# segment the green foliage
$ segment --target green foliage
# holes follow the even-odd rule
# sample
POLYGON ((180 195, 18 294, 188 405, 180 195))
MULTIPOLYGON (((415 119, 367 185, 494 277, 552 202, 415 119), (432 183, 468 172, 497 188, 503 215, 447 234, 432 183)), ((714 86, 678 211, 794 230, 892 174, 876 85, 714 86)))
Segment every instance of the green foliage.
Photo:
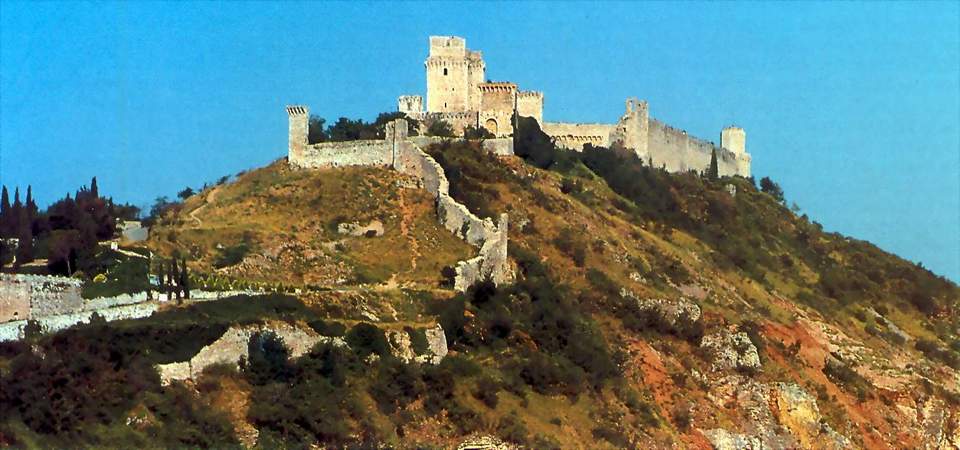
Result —
POLYGON ((254 389, 247 418, 261 431, 260 444, 273 445, 287 447, 308 447, 318 444, 339 447, 353 441, 350 418, 362 414, 362 407, 351 390, 345 389, 346 371, 355 370, 357 362, 350 353, 328 344, 318 344, 311 352, 297 360, 291 367, 292 377, 270 380, 265 384, 254 389))
POLYGON ((97 256, 95 266, 102 269, 106 269, 106 280, 102 282, 96 282, 88 281, 84 283, 81 293, 83 298, 107 297, 146 291, 150 286, 148 279, 149 262, 146 258, 131 257, 111 250, 102 252, 97 256))
POLYGON ((473 140, 477 140, 492 139, 496 137, 495 135, 485 128, 481 127, 467 126, 464 130, 464 139, 473 140))
POLYGON ((782 188, 775 182, 768 177, 763 177, 760 181, 760 188, 761 192, 765 193, 773 197, 777 202, 782 203, 785 201, 784 194, 782 188))
POLYGON ((712 181, 715 181, 719 179, 719 173, 717 157, 716 149, 714 148, 711 153, 711 157, 709 166, 707 170, 707 178, 712 181))
POLYGON ((372 353, 382 357, 390 355, 389 346, 384 332, 374 325, 365 322, 361 322, 352 327, 346 335, 345 340, 361 359, 365 358, 372 353))
POLYGON ((454 137, 454 132, 451 124, 443 120, 435 120, 430 123, 426 131, 426 135, 430 136, 443 137, 454 137))
POLYGON ((584 267, 586 260, 587 245, 577 237, 579 235, 570 228, 564 228, 560 233, 553 241, 554 245, 562 252, 572 259, 577 267, 584 267))
POLYGON ((406 364, 395 358, 389 358, 381 358, 377 370, 370 388, 370 394, 376 400, 381 411, 387 414, 391 414, 399 408, 403 408, 421 396, 425 390, 418 365, 406 364))
POLYGON ((480 149, 477 143, 452 142, 449 141, 429 146, 426 150, 442 167, 450 184, 450 195, 459 202, 465 204, 470 211, 481 217, 495 218, 498 214, 491 208, 490 203, 500 198, 500 193, 492 185, 500 181, 511 179, 517 180, 516 176, 496 161, 496 156, 480 149))
POLYGON ((242 366, 244 374, 250 383, 256 385, 263 385, 275 381, 285 382, 292 377, 292 368, 288 360, 290 355, 289 351, 281 338, 272 332, 253 333, 248 342, 248 358, 242 366))
POLYGON ((325 336, 336 337, 341 337, 345 335, 346 331, 346 326, 339 322, 329 321, 320 319, 308 322, 308 325, 318 333, 325 336))
POLYGON ((252 249, 252 240, 249 235, 245 235, 243 239, 240 243, 222 248, 220 250, 213 263, 215 268, 222 268, 235 265, 241 262, 252 249))

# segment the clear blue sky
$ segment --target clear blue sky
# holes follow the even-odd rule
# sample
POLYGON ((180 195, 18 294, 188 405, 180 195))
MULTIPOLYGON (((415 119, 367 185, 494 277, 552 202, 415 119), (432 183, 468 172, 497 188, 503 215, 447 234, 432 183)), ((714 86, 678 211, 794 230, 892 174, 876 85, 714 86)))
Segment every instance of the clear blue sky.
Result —
POLYGON ((721 128, 733 122, 746 128, 755 176, 771 176, 802 209, 826 228, 872 242, 960 281, 960 14, 957 3, 624 3, 618 4, 454 3, 303 3, 21 3, 3 1, 0 12, 0 183, 33 187, 41 206, 98 176, 101 192, 145 206, 158 196, 264 164, 286 154, 286 103, 304 103, 329 120, 340 116, 372 118, 379 112, 395 110, 397 94, 423 93, 428 34, 459 35, 484 53, 490 79, 516 81, 524 88, 545 91, 545 116, 548 120, 612 122, 621 114, 626 96, 649 99, 652 116, 716 142, 721 128))

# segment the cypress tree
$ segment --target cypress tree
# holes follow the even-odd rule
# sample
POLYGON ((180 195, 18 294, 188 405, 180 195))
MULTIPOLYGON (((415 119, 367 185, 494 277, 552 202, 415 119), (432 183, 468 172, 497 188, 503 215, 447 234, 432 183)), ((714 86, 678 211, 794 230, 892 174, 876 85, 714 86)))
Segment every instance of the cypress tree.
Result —
POLYGON ((10 211, 11 207, 7 188, 4 184, 2 187, 2 194, 0 194, 0 237, 7 237, 9 233, 8 232, 9 227, 7 225, 10 219, 10 211))
POLYGON ((172 260, 172 266, 170 272, 170 276, 171 286, 175 294, 178 304, 182 304, 181 297, 181 292, 179 282, 179 272, 177 261, 175 257, 172 260))
POLYGON ((98 199, 99 195, 97 181, 96 177, 95 176, 92 178, 90 191, 92 198, 93 199, 98 199))
POLYGON ((188 269, 186 259, 182 257, 181 264, 180 285, 183 291, 185 300, 190 298, 190 285, 188 269))
POLYGON ((710 164, 707 175, 709 180, 714 181, 719 180, 719 174, 717 156, 716 150, 715 148, 712 150, 710 164))
POLYGON ((17 233, 18 239, 18 245, 16 253, 16 265, 18 266, 33 261, 33 247, 32 249, 33 238, 31 226, 28 217, 28 211, 24 209, 21 211, 18 223, 18 229, 17 233))

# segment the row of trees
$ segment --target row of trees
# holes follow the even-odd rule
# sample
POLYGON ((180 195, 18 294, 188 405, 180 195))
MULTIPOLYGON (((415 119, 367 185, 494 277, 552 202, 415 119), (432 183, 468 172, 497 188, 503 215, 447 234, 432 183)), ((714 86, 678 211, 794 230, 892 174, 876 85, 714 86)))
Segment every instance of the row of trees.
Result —
POLYGON ((177 258, 173 258, 169 263, 161 262, 159 268, 158 278, 161 295, 165 294, 168 301, 174 296, 178 301, 178 303, 182 303, 182 299, 189 299, 191 286, 187 263, 183 257, 178 263, 177 258))
POLYGON ((49 271, 54 274, 71 275, 77 270, 87 270, 95 265, 96 248, 99 241, 109 239, 115 235, 117 219, 135 219, 139 214, 139 208, 128 204, 115 204, 111 199, 100 196, 96 176, 89 187, 85 186, 50 205, 45 211, 40 212, 32 193, 32 188, 28 187, 25 201, 21 202, 18 187, 14 191, 14 201, 10 203, 8 189, 4 186, 0 195, 0 267, 14 261, 17 267, 39 258, 47 257, 49 271), (17 244, 13 246, 12 239, 17 239, 17 244))
MULTIPOLYGON (((409 135, 416 136, 420 127, 420 122, 411 118, 400 112, 392 112, 388 113, 380 113, 373 122, 366 122, 361 119, 351 119, 344 117, 339 118, 334 124, 328 126, 325 119, 316 115, 311 115, 308 121, 308 142, 312 144, 323 142, 339 142, 344 141, 385 139, 385 124, 397 119, 404 118, 409 122, 409 135)), ((427 123, 426 136, 451 137, 455 135, 453 127, 449 122, 442 120, 432 120, 427 123)), ((466 139, 485 139, 494 137, 489 131, 481 127, 466 127, 465 132, 466 139)))

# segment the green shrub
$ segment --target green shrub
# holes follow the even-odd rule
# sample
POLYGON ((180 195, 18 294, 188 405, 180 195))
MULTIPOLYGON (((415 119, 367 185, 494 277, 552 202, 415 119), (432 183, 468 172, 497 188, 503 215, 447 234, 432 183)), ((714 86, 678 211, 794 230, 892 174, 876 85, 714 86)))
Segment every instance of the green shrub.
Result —
POLYGON ((390 355, 389 346, 385 335, 383 331, 377 327, 368 323, 362 322, 355 325, 346 335, 346 342, 362 360, 371 354, 376 354, 382 357, 390 355))

